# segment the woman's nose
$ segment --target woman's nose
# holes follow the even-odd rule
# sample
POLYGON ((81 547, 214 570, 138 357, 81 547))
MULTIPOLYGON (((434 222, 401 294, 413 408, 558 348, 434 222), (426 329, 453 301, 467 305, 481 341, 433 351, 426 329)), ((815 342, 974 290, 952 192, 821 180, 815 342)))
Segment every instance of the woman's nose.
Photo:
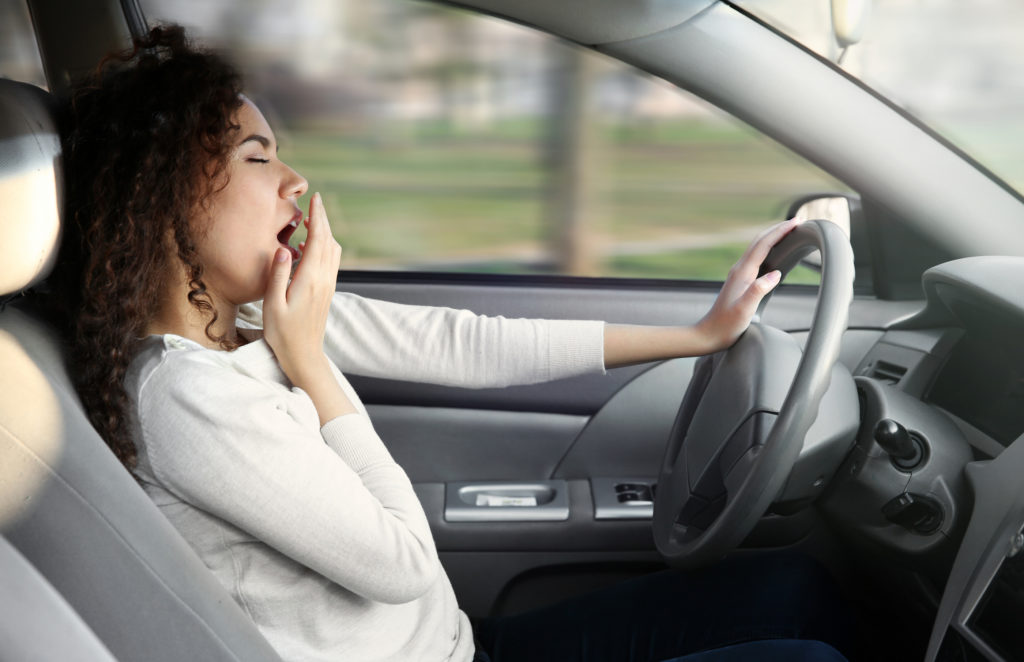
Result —
POLYGON ((289 166, 285 165, 287 170, 287 174, 283 181, 282 191, 283 197, 292 198, 299 198, 307 192, 308 188, 308 183, 306 179, 289 166))

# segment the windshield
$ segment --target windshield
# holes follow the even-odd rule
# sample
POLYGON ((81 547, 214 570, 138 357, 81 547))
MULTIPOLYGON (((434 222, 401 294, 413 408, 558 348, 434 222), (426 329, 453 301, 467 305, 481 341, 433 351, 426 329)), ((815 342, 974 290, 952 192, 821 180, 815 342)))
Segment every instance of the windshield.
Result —
POLYGON ((912 114, 1019 191, 1024 191, 1024 4, 1018 0, 843 0, 811 2, 804 0, 734 0, 736 4, 839 66, 912 114), (837 16, 842 31, 842 16, 852 16, 860 22, 861 39, 843 50, 833 29, 832 6, 850 10, 837 16))

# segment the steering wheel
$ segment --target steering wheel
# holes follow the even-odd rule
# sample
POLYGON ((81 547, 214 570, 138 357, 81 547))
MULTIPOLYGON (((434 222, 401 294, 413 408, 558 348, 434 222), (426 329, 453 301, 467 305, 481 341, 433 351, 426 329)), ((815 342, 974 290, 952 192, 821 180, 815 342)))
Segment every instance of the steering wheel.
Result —
MULTIPOLYGON (((694 567, 719 559, 742 542, 784 487, 828 386, 847 321, 853 291, 854 263, 849 241, 842 229, 827 221, 815 220, 797 226, 773 248, 761 267, 761 274, 778 268, 784 276, 806 255, 818 249, 822 257, 821 280, 812 324, 803 351, 791 335, 755 321, 732 347, 699 360, 672 428, 657 485, 652 528, 657 549, 671 566, 694 567)), ((768 301, 763 299, 756 321, 768 301)))

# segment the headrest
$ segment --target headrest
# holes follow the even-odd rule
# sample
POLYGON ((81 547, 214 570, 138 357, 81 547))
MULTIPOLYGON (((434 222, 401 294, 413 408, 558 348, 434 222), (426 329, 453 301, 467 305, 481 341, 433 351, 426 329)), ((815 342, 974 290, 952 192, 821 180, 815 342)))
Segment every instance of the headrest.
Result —
POLYGON ((34 86, 0 78, 0 296, 18 292, 38 282, 49 273, 55 260, 60 238, 60 221, 63 208, 61 145, 53 112, 53 101, 48 93, 34 86))

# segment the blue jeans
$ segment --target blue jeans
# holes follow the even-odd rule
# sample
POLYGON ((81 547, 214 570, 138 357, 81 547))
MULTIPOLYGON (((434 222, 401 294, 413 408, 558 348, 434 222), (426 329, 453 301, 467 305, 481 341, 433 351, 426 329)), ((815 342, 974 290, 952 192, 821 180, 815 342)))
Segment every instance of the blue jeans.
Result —
POLYGON ((845 657, 829 645, 819 641, 807 640, 775 639, 743 643, 692 654, 666 661, 664 662, 848 662, 845 657))
MULTIPOLYGON (((841 651, 849 650, 853 638, 852 617, 827 571, 811 558, 787 552, 728 559, 710 568, 694 571, 666 571, 634 579, 595 593, 527 613, 481 620, 473 624, 477 642, 476 662, 658 662, 713 649, 762 640, 800 639, 824 641, 841 651)), ((754 654, 752 660, 772 659, 754 654)))

